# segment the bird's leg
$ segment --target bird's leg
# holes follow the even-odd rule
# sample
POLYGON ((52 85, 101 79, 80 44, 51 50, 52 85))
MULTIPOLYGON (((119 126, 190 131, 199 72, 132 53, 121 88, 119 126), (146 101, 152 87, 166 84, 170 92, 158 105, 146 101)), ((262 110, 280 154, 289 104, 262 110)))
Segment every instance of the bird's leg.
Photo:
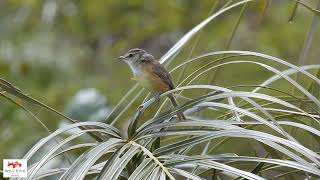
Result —
POLYGON ((161 93, 157 93, 153 95, 155 96, 152 98, 155 98, 155 101, 159 101, 160 99, 160 97, 161 93))
POLYGON ((137 110, 140 116, 141 115, 142 115, 146 108, 147 108, 152 104, 158 101, 159 101, 160 97, 160 93, 155 94, 152 98, 151 98, 147 101, 139 106, 137 109, 137 110))

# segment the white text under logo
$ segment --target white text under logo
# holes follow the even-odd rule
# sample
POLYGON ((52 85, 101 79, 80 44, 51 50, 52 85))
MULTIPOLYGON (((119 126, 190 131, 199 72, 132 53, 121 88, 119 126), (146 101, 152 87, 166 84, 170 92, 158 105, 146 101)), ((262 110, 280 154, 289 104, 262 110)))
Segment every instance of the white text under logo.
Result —
POLYGON ((27 177, 27 160, 25 159, 4 159, 3 162, 3 177, 7 178, 10 177, 27 177))

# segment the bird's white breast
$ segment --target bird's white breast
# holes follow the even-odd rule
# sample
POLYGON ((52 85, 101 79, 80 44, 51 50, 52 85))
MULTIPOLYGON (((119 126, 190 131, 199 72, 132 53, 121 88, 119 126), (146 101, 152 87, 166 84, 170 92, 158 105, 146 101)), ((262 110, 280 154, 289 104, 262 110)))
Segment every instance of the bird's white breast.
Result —
POLYGON ((138 77, 142 75, 142 71, 141 68, 140 68, 137 66, 131 63, 129 63, 129 65, 131 69, 134 76, 134 77, 138 77))
POLYGON ((129 63, 128 63, 131 69, 134 76, 134 80, 135 80, 140 83, 140 85, 149 90, 150 91, 154 91, 153 83, 152 83, 153 81, 150 75, 144 71, 142 67, 141 66, 129 63))

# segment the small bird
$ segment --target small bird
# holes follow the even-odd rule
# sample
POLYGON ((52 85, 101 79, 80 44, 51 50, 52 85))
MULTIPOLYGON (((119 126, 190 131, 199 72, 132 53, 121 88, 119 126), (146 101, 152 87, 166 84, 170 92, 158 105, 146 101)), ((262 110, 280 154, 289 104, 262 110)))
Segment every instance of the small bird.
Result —
MULTIPOLYGON (((144 50, 139 48, 135 48, 128 51, 128 52, 118 58, 119 59, 127 63, 130 67, 134 76, 133 80, 135 80, 146 89, 157 96, 167 91, 171 90, 175 88, 171 77, 162 64, 161 64, 150 54, 144 50)), ((170 100, 173 107, 177 107, 178 103, 172 94, 168 95, 170 100)), ((178 118, 181 120, 187 120, 183 113, 177 113, 178 118)))

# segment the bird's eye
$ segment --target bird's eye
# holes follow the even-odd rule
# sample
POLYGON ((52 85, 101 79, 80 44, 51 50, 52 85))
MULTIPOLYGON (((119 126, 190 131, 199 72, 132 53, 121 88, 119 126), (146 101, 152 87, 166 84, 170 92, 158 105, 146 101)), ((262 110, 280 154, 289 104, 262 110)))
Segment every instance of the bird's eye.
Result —
POLYGON ((133 54, 129 54, 128 57, 131 57, 129 58, 133 57, 133 54))

